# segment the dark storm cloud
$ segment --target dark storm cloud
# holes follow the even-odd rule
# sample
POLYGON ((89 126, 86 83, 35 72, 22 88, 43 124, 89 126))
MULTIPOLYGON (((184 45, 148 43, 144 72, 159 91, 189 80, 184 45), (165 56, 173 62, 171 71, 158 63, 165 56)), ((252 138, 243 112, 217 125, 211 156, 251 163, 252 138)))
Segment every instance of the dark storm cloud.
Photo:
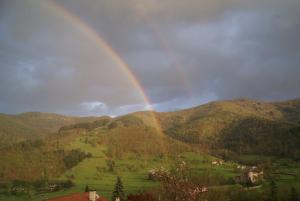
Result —
MULTIPOLYGON (((79 17, 102 36, 123 58, 137 77, 155 108, 162 111, 188 107, 212 100, 236 98, 253 98, 263 100, 279 100, 300 97, 300 74, 300 2, 296 0, 256 0, 252 1, 234 0, 223 1, 219 0, 206 1, 192 0, 183 1, 165 0, 140 1, 136 0, 85 1, 77 0, 63 0, 57 2, 79 17)), ((104 114, 116 115, 138 110, 149 109, 132 83, 103 47, 99 47, 91 37, 79 26, 65 17, 45 2, 31 0, 25 1, 1 1, 0 12, 0 59, 1 63, 0 86, 0 111, 11 113, 35 110, 79 115, 104 114)))

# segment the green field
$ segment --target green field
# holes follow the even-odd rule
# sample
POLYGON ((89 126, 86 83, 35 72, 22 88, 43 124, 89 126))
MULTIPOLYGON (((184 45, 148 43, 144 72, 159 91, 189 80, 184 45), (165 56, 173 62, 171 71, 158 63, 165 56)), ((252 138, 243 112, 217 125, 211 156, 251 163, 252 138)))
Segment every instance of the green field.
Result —
MULTIPOLYGON (((268 195, 270 179, 274 179, 278 188, 280 195, 287 195, 293 186, 300 191, 300 177, 299 150, 300 135, 299 118, 300 101, 299 99, 288 102, 278 103, 267 103, 250 100, 242 100, 214 102, 182 111, 160 113, 138 112, 114 118, 109 117, 73 120, 68 118, 50 115, 34 114, 23 115, 27 123, 37 122, 37 128, 61 128, 57 132, 37 138, 33 136, 33 140, 27 140, 21 139, 11 144, 4 143, 0 144, 0 160, 5 162, 0 163, 0 185, 3 185, 0 194, 0 201, 22 201, 28 200, 37 201, 53 197, 84 191, 87 185, 97 189, 98 193, 108 198, 111 197, 117 177, 121 176, 126 194, 135 193, 146 189, 159 188, 160 182, 147 179, 149 170, 161 167, 171 170, 180 159, 187 163, 190 175, 197 184, 209 185, 210 189, 227 190, 232 193, 253 194, 257 196, 268 195), (264 180, 261 186, 251 189, 244 189, 243 185, 236 184, 235 178, 241 175, 241 170, 236 169, 238 165, 259 166, 264 170, 264 180), (70 179, 75 185, 70 188, 64 187, 60 189, 68 189, 52 193, 41 194, 48 191, 49 181, 65 181, 70 179), (15 180, 29 182, 29 196, 20 196, 12 195, 15 180), (85 156, 79 159, 73 160, 72 151, 85 156), (212 161, 219 160, 227 160, 221 165, 212 165, 212 161), (37 181, 42 181, 44 186, 38 188, 32 184, 37 181), (73 124, 69 122, 78 122, 73 124)), ((7 120, 8 117, 3 117, 2 131, 11 128, 16 129, 13 122, 7 120)), ((23 126, 20 130, 27 131, 23 126)))
MULTIPOLYGON (((97 140, 97 134, 90 133, 83 137, 78 137, 66 144, 65 148, 69 150, 78 149, 91 153, 92 157, 84 160, 73 168, 67 171, 57 179, 71 179, 76 185, 70 189, 52 193, 41 194, 31 193, 31 199, 27 196, 0 196, 0 201, 20 201, 24 200, 40 201, 45 198, 49 198, 69 194, 76 192, 83 192, 87 184, 96 189, 99 194, 110 199, 117 176, 121 176, 126 194, 134 193, 151 188, 159 187, 159 182, 146 179, 150 169, 161 167, 171 168, 174 163, 179 160, 184 160, 188 165, 194 178, 202 175, 210 174, 212 180, 215 178, 221 178, 225 181, 240 174, 236 171, 237 163, 229 161, 220 166, 212 165, 212 161, 219 159, 208 155, 192 152, 187 152, 183 153, 179 156, 172 155, 163 157, 159 156, 148 156, 138 157, 133 154, 127 154, 121 158, 113 158, 114 164, 113 171, 108 170, 107 160, 109 159, 106 154, 107 148, 103 145, 86 143, 87 136, 89 141, 97 140)), ((285 193, 292 187, 300 188, 300 182, 299 175, 300 169, 298 164, 288 159, 276 159, 272 157, 260 157, 253 155, 240 155, 243 162, 250 164, 259 161, 275 161, 272 166, 276 166, 276 180, 281 193, 285 193)), ((212 183, 212 188, 226 188, 231 187, 234 189, 240 189, 241 187, 237 185, 230 185, 226 184, 222 185, 212 183)), ((268 182, 264 182, 262 187, 253 191, 260 192, 268 189, 268 182)))
MULTIPOLYGON (((76 185, 69 190, 46 194, 32 195, 32 200, 39 201, 44 197, 48 198, 84 191, 86 185, 96 188, 98 193, 110 199, 117 176, 122 178, 123 183, 126 194, 135 193, 150 188, 159 186, 159 182, 153 181, 147 179, 148 171, 153 168, 161 167, 170 168, 178 158, 173 156, 165 157, 153 156, 138 158, 134 155, 128 155, 120 159, 114 159, 115 162, 114 171, 109 171, 106 163, 107 157, 105 153, 106 148, 100 145, 96 145, 92 146, 84 142, 86 138, 80 138, 80 136, 67 145, 67 149, 74 149, 79 148, 84 151, 92 153, 93 157, 86 159, 73 168, 64 173, 59 179, 72 179, 76 185)), ((238 175, 233 172, 234 163, 226 163, 224 166, 212 167, 211 162, 214 158, 210 156, 207 156, 195 153, 188 152, 182 154, 179 158, 189 163, 193 175, 198 175, 205 172, 207 168, 211 168, 214 175, 224 175, 227 177, 238 175)), ((1 196, 0 200, 14 200, 12 196, 7 197, 1 196)), ((21 200, 22 197, 16 197, 15 200, 21 200)), ((25 201, 27 198, 24 197, 25 201)))

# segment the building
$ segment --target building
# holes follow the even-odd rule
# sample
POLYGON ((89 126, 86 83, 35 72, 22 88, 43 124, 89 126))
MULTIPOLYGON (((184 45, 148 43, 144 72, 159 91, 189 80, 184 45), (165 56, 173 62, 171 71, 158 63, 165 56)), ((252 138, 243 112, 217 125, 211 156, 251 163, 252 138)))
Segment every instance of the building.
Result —
POLYGON ((263 178, 263 171, 249 171, 248 173, 248 177, 252 183, 256 183, 262 180, 263 178))
POLYGON ((214 165, 218 165, 216 166, 222 165, 225 163, 221 160, 215 160, 217 161, 212 161, 211 164, 214 165))
POLYGON ((55 198, 47 199, 44 201, 109 201, 109 200, 103 197, 98 195, 96 192, 97 191, 92 191, 88 192, 82 193, 77 193, 69 195, 57 197, 55 198))
POLYGON ((264 171, 256 167, 250 167, 252 168, 240 169, 242 170, 241 175, 236 177, 235 180, 238 183, 245 184, 250 182, 252 184, 256 184, 260 183, 263 179, 264 171))

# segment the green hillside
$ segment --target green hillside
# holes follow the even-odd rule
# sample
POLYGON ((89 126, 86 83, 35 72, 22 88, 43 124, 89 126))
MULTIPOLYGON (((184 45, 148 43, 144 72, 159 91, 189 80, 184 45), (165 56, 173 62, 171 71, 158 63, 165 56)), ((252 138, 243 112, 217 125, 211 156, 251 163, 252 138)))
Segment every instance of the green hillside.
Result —
POLYGON ((96 120, 96 117, 73 117, 67 116, 48 113, 32 112, 28 113, 24 113, 17 115, 12 115, 0 114, 0 141, 5 142, 16 142, 28 139, 34 139, 38 137, 42 137, 46 136, 51 133, 57 132, 62 126, 78 123, 85 122, 91 122, 96 120))
POLYGON ((107 117, 89 118, 68 117, 53 114, 35 113, 29 113, 18 115, 0 115, 0 126, 2 130, 2 139, 17 139, 8 143, 2 140, 0 148, 0 161, 6 161, 0 164, 0 200, 42 200, 42 194, 50 197, 83 191, 87 184, 95 187, 102 194, 109 198, 117 175, 123 178, 127 193, 135 193, 140 190, 158 187, 158 182, 147 179, 148 170, 159 167, 170 168, 180 160, 186 161, 191 169, 190 173, 197 181, 220 188, 233 188, 241 190, 241 186, 235 185, 234 178, 240 174, 236 167, 239 163, 244 164, 259 165, 277 171, 275 179, 279 182, 282 192, 286 188, 292 186, 300 187, 298 176, 300 169, 295 161, 299 160, 300 152, 300 127, 299 123, 300 111, 300 99, 274 103, 261 102, 252 100, 236 100, 213 102, 193 108, 174 112, 138 112, 114 118, 107 117), (45 188, 52 181, 71 181, 73 186, 50 194, 45 188), (20 193, 21 197, 5 196, 11 187, 18 184, 24 186, 35 194, 28 198, 28 194, 20 193), (225 165, 212 167, 212 160, 226 159, 225 165))
MULTIPOLYGON (((55 154, 62 150, 66 151, 66 144, 77 138, 86 136, 86 142, 93 146, 100 145, 106 149, 106 156, 114 158, 121 158, 127 155, 135 155, 135 157, 146 156, 173 155, 188 151, 200 151, 226 157, 225 153, 269 155, 273 155, 297 159, 299 155, 300 139, 299 119, 300 113, 300 99, 283 102, 269 103, 251 100, 234 100, 214 102, 189 109, 173 112, 158 113, 149 111, 145 112, 138 112, 114 118, 104 116, 96 118, 92 117, 84 118, 62 116, 54 114, 36 113, 28 113, 17 115, 0 115, 0 125, 3 150, 1 150, 3 159, 13 157, 26 161, 19 164, 27 163, 26 157, 30 151, 33 158, 29 164, 34 164, 40 153, 52 154, 59 159, 64 156, 55 154), (46 140, 40 142, 35 140, 42 136, 46 136, 46 140), (16 144, 20 139, 27 140, 20 144, 16 144), (10 143, 6 143, 5 139, 9 139, 10 143), (48 137, 48 133, 54 133, 48 137), (94 138, 88 138, 91 134, 94 138)), ((5 170, 14 165, 18 166, 15 159, 11 164, 6 164, 5 170)), ((20 177, 16 174, 15 178, 20 177)))
POLYGON ((300 99, 290 101, 277 103, 268 103, 251 100, 239 100, 215 102, 190 109, 171 113, 162 113, 160 119, 165 129, 166 134, 176 139, 187 142, 200 145, 200 147, 208 149, 218 149, 225 148, 233 151, 237 151, 237 145, 239 153, 262 153, 276 155, 296 156, 299 151, 299 135, 300 99), (267 147, 275 150, 266 150, 267 147), (269 146, 264 146, 267 141, 269 146), (264 150, 260 148, 266 147, 264 150))

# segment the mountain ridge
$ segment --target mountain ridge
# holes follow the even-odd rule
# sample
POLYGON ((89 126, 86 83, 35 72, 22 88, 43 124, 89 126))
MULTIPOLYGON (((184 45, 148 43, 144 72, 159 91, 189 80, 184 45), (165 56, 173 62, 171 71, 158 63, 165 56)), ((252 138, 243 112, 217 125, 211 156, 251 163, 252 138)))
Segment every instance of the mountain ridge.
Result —
MULTIPOLYGON (((151 157, 163 158, 165 156, 176 156, 184 152, 205 153, 231 161, 237 155, 250 154, 291 158, 295 160, 300 160, 300 125, 299 121, 300 111, 300 100, 296 100, 277 103, 268 103, 250 100, 232 100, 226 101, 213 102, 189 109, 176 112, 137 112, 115 118, 105 117, 99 117, 77 122, 73 119, 65 121, 63 125, 56 132, 46 135, 42 138, 31 134, 31 138, 21 138, 17 135, 18 141, 8 141, 12 144, 7 143, 3 138, 7 133, 2 136, 0 143, 0 157, 2 161, 8 161, 0 166, 0 174, 5 175, 4 179, 18 179, 33 180, 42 176, 36 173, 42 173, 46 169, 49 176, 54 177, 63 173, 67 169, 61 160, 74 149, 79 149, 84 152, 94 151, 95 157, 104 154, 107 160, 128 157, 137 159, 151 157), (16 176, 14 170, 16 166, 21 170, 16 176)), ((14 126, 15 121, 28 129, 27 133, 31 132, 29 124, 25 124, 22 118, 11 122, 10 126, 14 126)), ((36 113, 24 115, 31 121, 36 120, 36 113)), ((11 119, 4 115, 0 120, 0 126, 5 118, 11 119)), ((44 121, 40 121, 38 125, 43 125, 44 121)), ((41 115, 48 120, 48 115, 41 115)), ((33 131, 38 133, 38 127, 33 131)), ((53 124, 57 127, 56 120, 53 124)))
POLYGON ((97 117, 76 117, 56 114, 52 113, 32 112, 25 112, 27 113, 22 113, 14 115, 0 113, 0 137, 2 141, 6 140, 13 141, 17 141, 29 139, 34 138, 44 137, 50 134, 58 131, 62 126, 83 122, 91 122, 97 119, 97 117))
MULTIPOLYGON (((143 133, 146 128, 153 128, 158 132, 162 132, 161 134, 183 142, 193 144, 205 149, 224 148, 228 148, 234 136, 239 139, 241 135, 248 139, 250 135, 259 146, 261 140, 261 136, 265 136, 263 140, 276 141, 275 137, 279 131, 285 133, 295 130, 300 126, 300 98, 291 100, 275 102, 267 102, 248 99, 243 99, 219 101, 215 101, 184 110, 168 112, 142 111, 132 113, 112 118, 108 116, 92 117, 73 117, 48 113, 33 112, 16 115, 6 115, 0 114, 0 135, 3 141, 7 135, 19 140, 29 139, 48 136, 51 133, 80 130, 85 130, 88 132, 95 130, 104 129, 107 134, 117 128, 120 133, 128 128, 137 128, 135 132, 143 133)), ((241 139, 241 144, 236 146, 230 151, 242 150, 241 148, 237 149, 238 146, 249 146, 241 139)), ((295 134, 287 134, 293 139, 298 136, 298 132, 295 134)), ((297 139, 295 139, 292 147, 297 147, 298 143, 297 139)), ((290 150, 285 153, 286 154, 291 153, 290 150)))

